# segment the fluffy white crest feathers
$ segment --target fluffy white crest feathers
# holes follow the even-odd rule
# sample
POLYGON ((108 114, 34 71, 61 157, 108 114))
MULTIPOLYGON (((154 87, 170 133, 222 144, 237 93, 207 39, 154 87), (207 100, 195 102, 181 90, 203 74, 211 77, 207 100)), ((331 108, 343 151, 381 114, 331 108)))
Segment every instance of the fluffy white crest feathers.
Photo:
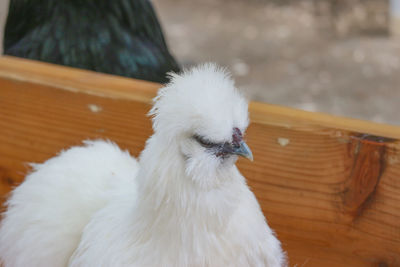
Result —
POLYGON ((153 117, 153 125, 155 133, 160 133, 173 137, 180 138, 182 134, 193 134, 194 132, 210 138, 214 141, 221 141, 229 140, 232 135, 232 130, 235 126, 244 132, 248 124, 248 113, 247 102, 240 92, 235 88, 234 83, 228 72, 214 64, 208 63, 186 71, 181 74, 171 74, 171 82, 159 91, 158 96, 155 98, 154 105, 150 113, 153 117))

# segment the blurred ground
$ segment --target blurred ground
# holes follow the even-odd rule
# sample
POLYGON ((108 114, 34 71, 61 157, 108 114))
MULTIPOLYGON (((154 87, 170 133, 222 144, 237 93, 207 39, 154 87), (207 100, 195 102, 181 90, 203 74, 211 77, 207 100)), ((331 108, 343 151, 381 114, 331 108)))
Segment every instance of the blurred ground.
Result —
POLYGON ((5 23, 6 18, 8 11, 8 6, 9 0, 0 0, 0 54, 2 54, 3 50, 3 34, 5 23))
POLYGON ((327 1, 310 1, 222 0, 152 0, 163 24, 170 48, 179 61, 187 65, 207 61, 214 61, 232 70, 239 86, 245 89, 249 96, 254 100, 294 107, 312 111, 320 111, 340 115, 400 125, 400 41, 387 36, 387 1, 369 1, 371 5, 365 9, 366 0, 362 5, 347 6, 351 1, 332 0, 335 5, 326 5, 327 1))

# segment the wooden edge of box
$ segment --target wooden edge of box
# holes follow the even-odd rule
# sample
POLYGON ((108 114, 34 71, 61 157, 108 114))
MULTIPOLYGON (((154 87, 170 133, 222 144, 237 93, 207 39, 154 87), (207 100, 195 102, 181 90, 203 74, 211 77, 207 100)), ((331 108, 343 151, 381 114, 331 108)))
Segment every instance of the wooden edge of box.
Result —
MULTIPOLYGON (((8 56, 0 56, 0 78, 9 79, 22 82, 26 82, 38 84, 75 92, 80 92, 105 97, 150 103, 157 91, 162 85, 155 83, 84 70, 47 63, 30 60, 8 56)), ((400 139, 400 127, 398 126, 384 124, 314 112, 310 112, 276 105, 256 102, 251 102, 249 106, 251 121, 256 123, 274 125, 291 129, 311 130, 324 129, 328 128, 350 132, 367 134, 396 139, 400 139)))

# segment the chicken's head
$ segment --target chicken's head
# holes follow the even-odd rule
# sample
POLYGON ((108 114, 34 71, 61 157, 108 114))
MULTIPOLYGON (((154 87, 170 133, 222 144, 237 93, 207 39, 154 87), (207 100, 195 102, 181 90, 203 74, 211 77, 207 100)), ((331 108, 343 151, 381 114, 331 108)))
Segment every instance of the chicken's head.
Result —
POLYGON ((213 64, 204 64, 179 74, 172 74, 170 83, 160 90, 150 113, 153 117, 153 127, 156 135, 162 137, 165 143, 172 144, 178 148, 177 153, 185 161, 186 173, 196 180, 215 175, 233 167, 238 155, 253 160, 252 153, 242 137, 249 123, 248 114, 248 102, 236 88, 233 81, 227 72, 213 64))

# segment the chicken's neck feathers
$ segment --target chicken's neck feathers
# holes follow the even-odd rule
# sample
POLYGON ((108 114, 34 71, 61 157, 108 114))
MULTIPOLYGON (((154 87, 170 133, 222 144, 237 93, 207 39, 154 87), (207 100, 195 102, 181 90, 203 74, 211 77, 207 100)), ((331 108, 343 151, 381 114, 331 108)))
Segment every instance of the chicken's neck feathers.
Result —
POLYGON ((138 206, 143 207, 143 210, 147 210, 146 214, 152 222, 170 220, 179 222, 180 227, 187 217, 187 223, 191 223, 195 222, 207 227, 222 227, 229 219, 236 208, 239 201, 243 194, 247 189, 244 179, 234 164, 230 167, 221 172, 215 173, 216 176, 210 178, 221 181, 212 187, 205 188, 200 186, 190 178, 185 170, 185 158, 180 151, 178 145, 172 141, 167 146, 164 139, 153 136, 148 141, 145 148, 140 157, 140 170, 137 177, 138 187, 138 206))

